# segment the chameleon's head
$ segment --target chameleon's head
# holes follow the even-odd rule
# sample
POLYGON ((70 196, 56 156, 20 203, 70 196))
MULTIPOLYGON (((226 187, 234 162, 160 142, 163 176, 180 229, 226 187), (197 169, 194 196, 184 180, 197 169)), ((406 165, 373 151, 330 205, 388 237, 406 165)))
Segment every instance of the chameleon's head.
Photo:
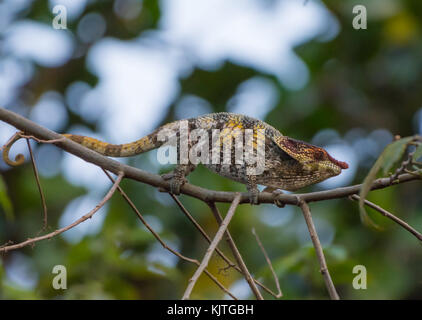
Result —
POLYGON ((304 176, 308 176, 309 180, 307 184, 317 183, 326 179, 340 174, 342 169, 347 169, 349 165, 345 162, 339 161, 330 156, 328 152, 322 148, 309 144, 305 142, 286 137, 282 137, 278 142, 278 145, 289 155, 300 163, 303 167, 304 173, 303 171, 304 176))

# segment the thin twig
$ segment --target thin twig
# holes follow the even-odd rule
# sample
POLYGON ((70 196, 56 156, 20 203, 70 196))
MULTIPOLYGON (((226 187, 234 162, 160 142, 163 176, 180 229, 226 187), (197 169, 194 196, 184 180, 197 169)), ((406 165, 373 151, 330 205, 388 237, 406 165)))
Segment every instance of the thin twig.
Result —
MULTIPOLYGON (((372 208, 380 213, 384 216, 390 219, 408 231, 415 236, 418 240, 422 241, 422 234, 416 230, 408 224, 396 216, 389 212, 383 208, 365 199, 364 202, 366 205, 372 208)), ((360 197, 357 195, 353 195, 349 197, 349 198, 353 200, 359 201, 360 197)))
POLYGON ((37 237, 28 239, 26 241, 13 245, 8 246, 0 247, 0 252, 6 252, 12 250, 18 249, 35 243, 46 239, 50 239, 66 231, 75 227, 86 220, 91 218, 99 209, 103 207, 106 202, 111 198, 124 176, 124 172, 120 172, 115 182, 104 198, 97 204, 97 206, 88 213, 70 224, 60 229, 55 230, 55 231, 42 236, 37 237))
POLYGON ((312 242, 313 243, 320 266, 320 271, 323 276, 324 281, 328 290, 331 300, 340 300, 339 296, 336 290, 330 275, 326 262, 322 247, 313 222, 310 210, 308 204, 304 201, 298 197, 298 204, 302 211, 309 231, 312 242))
POLYGON ((255 228, 252 228, 252 232, 255 237, 258 244, 261 250, 272 273, 276 286, 278 293, 276 297, 277 298, 279 298, 283 296, 280 286, 278 278, 274 270, 270 259, 269 258, 267 253, 259 238, 258 234, 256 233, 255 228))
MULTIPOLYGON (((163 248, 167 250, 178 257, 182 260, 195 264, 199 267, 200 263, 198 260, 187 257, 181 254, 167 245, 161 238, 155 230, 150 226, 142 215, 131 200, 119 185, 118 190, 122 196, 133 210, 137 216, 144 225, 153 235, 163 248)), ((226 288, 219 282, 217 278, 212 275, 206 268, 204 271, 209 278, 216 283, 218 287, 235 300, 238 300, 236 296, 235 296, 226 288)), ((113 183, 115 181, 107 171, 103 169, 104 172, 113 183)))
POLYGON ((43 210, 43 224, 42 231, 46 231, 48 224, 48 216, 47 207, 44 194, 41 185, 39 177, 38 171, 30 142, 28 138, 26 140, 28 147, 28 148, 30 155, 32 166, 33 169, 36 182, 40 194, 43 210))
POLYGON ((184 300, 189 299, 192 291, 197 281, 204 270, 208 265, 210 259, 214 251, 218 244, 221 240, 235 212, 240 200, 241 195, 237 194, 230 207, 226 216, 220 226, 214 238, 206 252, 202 260, 200 265, 190 280, 182 299, 184 300))
MULTIPOLYGON (((409 169, 404 169, 404 173, 405 172, 416 177, 421 177, 422 171, 422 169, 418 169, 414 171, 408 170, 409 169)), ((420 163, 419 165, 421 165, 420 163)))
MULTIPOLYGON (((188 219, 202 235, 210 245, 211 239, 208 235, 204 230, 183 205, 178 198, 174 194, 170 193, 169 194, 173 199, 188 219)), ((227 263, 229 267, 233 267, 236 268, 236 265, 232 262, 231 262, 229 258, 225 256, 223 252, 217 247, 215 251, 219 254, 222 259, 227 263)))
POLYGON ((39 143, 53 144, 59 142, 63 141, 67 138, 66 137, 62 137, 62 138, 48 140, 42 139, 40 139, 32 135, 27 135, 22 133, 21 132, 20 137, 28 139, 32 139, 39 143))
MULTIPOLYGON (((255 282, 248 269, 235 243, 228 229, 226 232, 226 239, 230 247, 235 258, 241 269, 244 276, 256 298, 259 300, 263 300, 262 295, 256 286, 255 282)), ((217 222, 221 226, 223 219, 218 209, 214 203, 208 203, 217 222)))

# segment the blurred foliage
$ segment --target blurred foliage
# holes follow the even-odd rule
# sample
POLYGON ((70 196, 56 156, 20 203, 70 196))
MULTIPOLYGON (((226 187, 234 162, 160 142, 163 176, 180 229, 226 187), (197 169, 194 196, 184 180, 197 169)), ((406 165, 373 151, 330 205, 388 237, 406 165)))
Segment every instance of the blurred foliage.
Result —
MULTIPOLYGON (((197 69, 180 81, 181 93, 169 107, 164 122, 173 120, 176 106, 183 94, 193 94, 209 101, 216 111, 225 111, 229 99, 234 95, 239 84, 258 74, 273 82, 282 97, 264 120, 288 135, 308 142, 322 129, 335 129, 341 137, 354 128, 367 135, 377 129, 386 129, 394 135, 409 136, 415 134, 414 117, 422 105, 422 2, 418 0, 388 1, 326 0, 325 4, 340 23, 340 33, 330 41, 311 40, 296 48, 296 53, 303 59, 310 71, 310 80, 302 90, 288 91, 273 77, 228 61, 215 71, 197 69), (368 5, 368 29, 358 31, 352 28, 352 7, 360 2, 368 5)), ((179 299, 196 267, 171 257, 142 225, 125 201, 117 193, 111 201, 101 230, 73 244, 61 236, 0 256, 0 299, 179 299), (7 267, 20 255, 26 258, 28 270, 21 270, 20 275, 31 274, 36 281, 32 286, 21 285, 10 276, 7 267), (66 266, 68 275, 66 291, 52 289, 53 267, 58 264, 66 266)), ((342 298, 357 299, 422 299, 422 247, 412 236, 372 210, 367 208, 369 216, 385 230, 380 232, 360 224, 358 203, 343 199, 310 204, 318 231, 333 236, 327 239, 322 238, 330 272, 342 298), (352 286, 354 265, 365 265, 368 271, 368 290, 354 290, 352 286)), ((328 297, 313 249, 300 212, 297 208, 277 209, 270 205, 255 207, 241 205, 229 228, 250 270, 270 287, 275 288, 270 271, 250 229, 255 228, 272 260, 286 299, 324 299, 328 297), (271 225, 260 218, 264 215, 275 219, 274 211, 288 222, 271 225)), ((38 234, 42 226, 42 207, 30 164, 3 171, 0 181, 0 243, 19 242, 38 234)), ((152 187, 131 181, 124 181, 122 186, 143 214, 147 216, 165 241, 186 256, 201 259, 208 245, 167 195, 160 193, 152 187)), ((86 54, 90 45, 81 45, 82 54, 56 69, 37 66, 33 79, 21 89, 20 100, 32 106, 45 91, 54 90, 64 94, 67 87, 78 79, 95 86, 97 79, 86 69, 86 54)), ((161 14, 158 1, 144 0, 139 16, 129 22, 113 15, 113 1, 90 1, 80 18, 68 24, 73 33, 82 16, 91 12, 99 12, 107 22, 106 37, 131 40, 144 31, 156 28, 161 14)), ((418 230, 422 230, 422 200, 420 183, 411 183, 369 193, 367 198, 396 214, 418 230)), ((70 201, 91 191, 70 184, 61 173, 51 176, 42 176, 41 180, 47 200, 50 230, 56 230, 61 214, 70 201)), ((190 183, 216 190, 245 190, 242 186, 200 168, 190 175, 190 183)), ((211 236, 216 230, 216 224, 208 207, 197 200, 181 195, 180 200, 211 236)), ((218 257, 213 257, 209 268, 224 285, 245 291, 239 274, 232 270, 222 271, 226 264, 218 257)), ((192 293, 195 299, 220 299, 226 296, 203 274, 192 293)), ((45 0, 35 2, 21 17, 49 23, 53 17, 45 0)), ((361 183, 376 158, 360 162, 353 183, 361 183)), ((87 122, 69 109, 68 128, 76 124, 82 124, 95 130, 97 125, 87 122)), ((152 166, 149 155, 142 155, 128 162, 145 170, 152 166)), ((222 243, 221 249, 230 256, 226 243, 222 243)), ((219 207, 223 213, 229 206, 222 203, 219 207)))
MULTIPOLYGON (((359 203, 360 215, 363 222, 367 225, 377 226, 369 218, 367 214, 364 202, 365 202, 366 197, 370 191, 374 181, 376 179, 378 172, 382 169, 384 176, 389 176, 394 174, 389 170, 396 165, 400 165, 404 155, 409 146, 413 139, 413 137, 404 137, 406 138, 399 139, 388 145, 380 155, 363 182, 362 187, 359 194, 360 198, 359 203)), ((396 174, 402 173, 401 171, 396 174)))

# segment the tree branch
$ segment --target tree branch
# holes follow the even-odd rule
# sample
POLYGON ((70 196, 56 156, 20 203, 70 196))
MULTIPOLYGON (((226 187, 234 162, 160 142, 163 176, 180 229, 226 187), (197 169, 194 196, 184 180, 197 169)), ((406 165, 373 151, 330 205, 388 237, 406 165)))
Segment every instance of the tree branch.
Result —
MULTIPOLYGON (((159 176, 121 163, 107 157, 101 155, 69 139, 63 139, 63 136, 39 125, 15 113, 0 107, 0 120, 4 121, 29 134, 44 140, 55 140, 54 144, 60 148, 98 166, 116 174, 121 171, 125 173, 125 178, 136 180, 152 186, 165 189, 170 190, 169 182, 164 180, 159 176)), ((272 193, 263 192, 259 194, 259 203, 269 203, 273 204, 275 199, 278 199, 281 203, 297 205, 297 196, 307 202, 319 201, 346 197, 358 193, 362 185, 357 185, 329 190, 300 194, 285 194, 275 195, 272 193)), ((212 202, 220 202, 231 203, 235 197, 235 192, 216 191, 203 188, 186 183, 180 188, 182 193, 209 203, 212 202)), ((388 178, 383 178, 375 180, 372 186, 371 190, 380 189, 393 185, 421 179, 421 177, 410 174, 401 174, 396 180, 392 181, 388 178)), ((249 197, 247 193, 242 193, 240 203, 249 203, 249 197)))

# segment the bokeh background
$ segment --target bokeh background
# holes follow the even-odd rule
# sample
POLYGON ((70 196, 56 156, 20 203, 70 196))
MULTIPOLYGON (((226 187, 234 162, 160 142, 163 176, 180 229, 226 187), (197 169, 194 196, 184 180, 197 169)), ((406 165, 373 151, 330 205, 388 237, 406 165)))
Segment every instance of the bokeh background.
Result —
MULTIPOLYGON (((114 1, 76 0, 2 0, 0 4, 0 105, 23 115, 52 130, 88 135, 115 143, 134 141, 165 122, 220 111, 243 113, 266 121, 286 135, 325 147, 334 157, 349 163, 350 167, 339 176, 304 190, 313 191, 360 183, 384 147, 397 135, 406 136, 422 132, 422 2, 418 0, 305 1, 301 0, 118 0, 114 1), (365 4, 368 15, 367 30, 355 30, 352 25, 355 4, 365 4), (67 30, 53 29, 53 7, 63 5, 67 11, 67 30)), ((118 194, 90 220, 56 238, 0 256, 0 299, 179 299, 196 267, 181 260, 162 249, 118 194), (68 290, 52 289, 54 265, 66 265, 68 290)), ((361 224, 357 204, 346 199, 311 204, 316 226, 325 249, 330 272, 342 298, 354 299, 422 299, 422 247, 413 236, 371 211, 370 215, 385 231, 376 231, 361 224), (355 290, 352 286, 354 265, 364 265, 368 272, 367 290, 355 290)), ((255 227, 273 263, 286 299, 325 299, 327 295, 303 217, 296 207, 257 206, 241 205, 229 227, 251 272, 273 289, 275 284, 250 228, 255 227)), ((67 225, 93 208, 111 185, 100 169, 52 146, 33 144, 48 207, 50 230, 67 225)), ((30 163, 12 169, 0 162, 0 243, 18 242, 38 234, 42 226, 42 206, 30 163)), ((201 259, 208 245, 182 214, 169 196, 141 183, 124 180, 123 187, 151 225, 169 245, 187 256, 201 259)), ((370 193, 369 198, 404 219, 417 229, 422 230, 422 184, 414 182, 370 193)), ((211 259, 210 269, 237 297, 252 298, 249 287, 236 271, 218 271, 226 265, 219 257, 211 259)), ((200 168, 190 176, 191 183, 215 190, 245 190, 243 186, 200 168)), ((210 235, 216 231, 216 224, 208 208, 197 200, 181 195, 181 200, 210 235)), ((191 297, 198 299, 222 299, 228 297, 203 274, 191 297)), ((162 173, 169 169, 158 165, 155 151, 134 158, 118 160, 154 173, 162 173)), ((11 126, 0 123, 0 144, 4 143, 16 130, 11 126)), ((28 156, 24 140, 12 149, 12 155, 22 152, 28 156)), ((230 254, 224 243, 222 250, 230 254)))

